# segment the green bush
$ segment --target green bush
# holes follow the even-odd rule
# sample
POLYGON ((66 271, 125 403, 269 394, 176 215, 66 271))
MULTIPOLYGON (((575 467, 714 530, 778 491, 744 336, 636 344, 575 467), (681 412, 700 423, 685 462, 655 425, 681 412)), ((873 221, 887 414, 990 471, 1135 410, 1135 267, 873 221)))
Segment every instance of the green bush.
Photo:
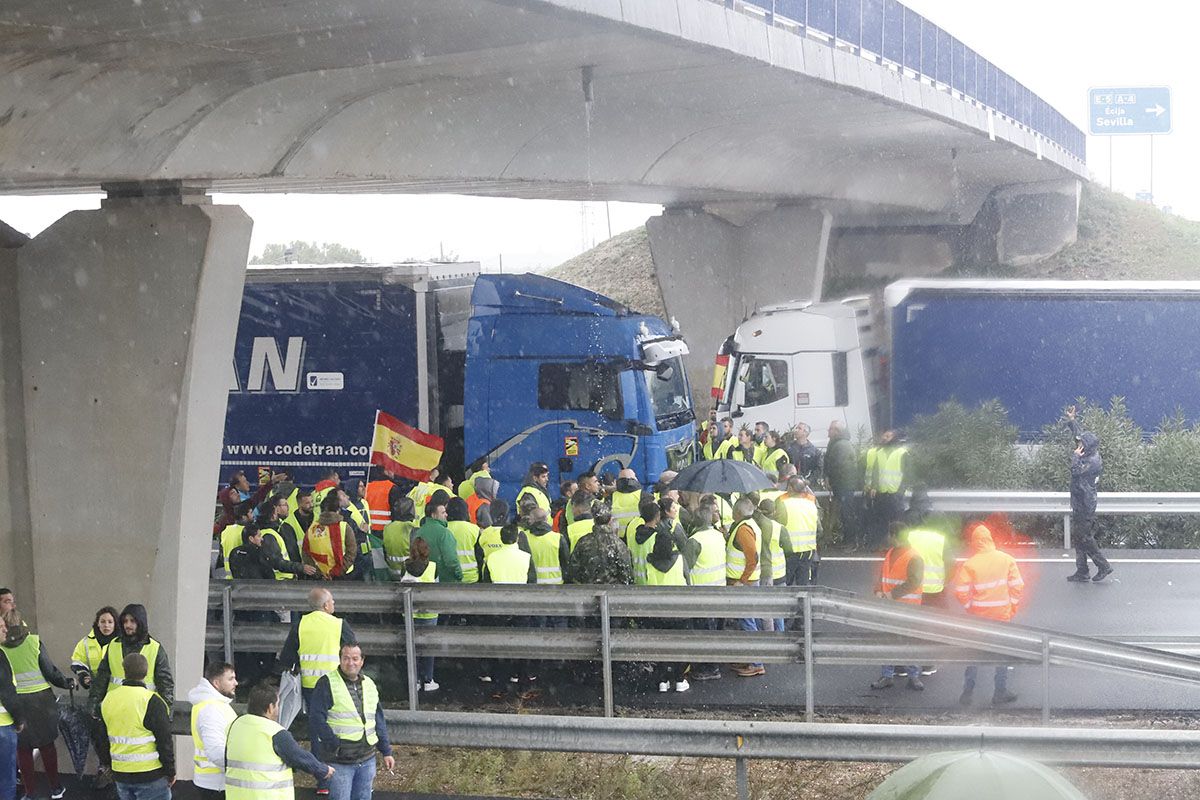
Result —
POLYGON ((914 444, 909 458, 910 470, 920 484, 933 488, 976 489, 1020 489, 1026 485, 1026 465, 1015 446, 1019 430, 1008 422, 1007 412, 998 401, 992 401, 970 410, 955 400, 942 404, 934 415, 917 417, 910 429, 909 438, 914 444))

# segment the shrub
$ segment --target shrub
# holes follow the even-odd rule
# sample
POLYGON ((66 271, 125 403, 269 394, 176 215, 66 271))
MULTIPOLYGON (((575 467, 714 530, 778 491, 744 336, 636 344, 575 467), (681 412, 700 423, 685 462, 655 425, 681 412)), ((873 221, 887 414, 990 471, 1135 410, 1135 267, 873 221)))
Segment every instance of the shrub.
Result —
POLYGON ((910 439, 914 444, 909 460, 911 472, 918 483, 933 488, 956 489, 1020 489, 1026 485, 1026 465, 1015 445, 1019 429, 1008 422, 1007 412, 999 402, 994 400, 969 410, 957 401, 943 403, 934 415, 917 417, 910 430, 910 439))

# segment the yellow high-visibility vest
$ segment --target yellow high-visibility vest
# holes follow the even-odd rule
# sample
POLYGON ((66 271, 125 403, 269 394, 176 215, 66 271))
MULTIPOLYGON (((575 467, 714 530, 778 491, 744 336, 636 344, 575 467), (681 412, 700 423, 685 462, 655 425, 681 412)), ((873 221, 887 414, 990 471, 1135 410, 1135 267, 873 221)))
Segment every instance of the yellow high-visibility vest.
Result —
POLYGON ((31 694, 50 689, 50 685, 43 675, 39 663, 41 649, 39 636, 29 633, 17 647, 11 647, 4 645, 0 647, 12 670, 13 676, 13 683, 18 694, 31 694))
POLYGON ((477 583, 479 579, 479 568, 476 560, 475 545, 479 538, 480 530, 478 526, 468 521, 449 521, 447 525, 456 542, 457 554, 462 572, 462 583, 477 583))
POLYGON ((101 713, 106 726, 109 740, 112 770, 117 773, 133 774, 147 772, 162 768, 155 737, 144 725, 145 714, 149 704, 154 698, 154 693, 144 687, 121 685, 108 692, 101 705, 101 713))
POLYGON ((309 689, 314 688, 320 677, 336 669, 340 662, 340 652, 343 620, 320 610, 315 610, 304 615, 299 624, 299 644, 298 651, 301 675, 301 687, 309 689))
MULTIPOLYGON (((753 519, 747 519, 733 525, 726 543, 726 577, 735 580, 740 579, 746 567, 745 553, 736 545, 736 533, 744 524, 751 530, 755 538, 754 550, 757 554, 762 538, 762 531, 753 519)), ((759 580, 761 572, 761 558, 748 578, 755 583, 759 580)))
POLYGON ((536 570, 538 584, 563 584, 562 564, 560 558, 560 545, 562 538, 562 534, 553 531, 538 535, 529 535, 527 539, 536 570))
POLYGON ((726 557, 724 536, 719 532, 711 527, 694 532, 689 538, 697 541, 700 545, 700 552, 691 571, 691 582, 694 587, 707 585, 724 586, 726 574, 726 557))
POLYGON ((786 495, 779 501, 784 509, 783 522, 794 554, 814 550, 817 544, 816 534, 819 517, 819 512, 815 502, 809 497, 786 495))
POLYGON ((485 563, 492 584, 524 584, 528 582, 528 573, 532 555, 520 549, 516 543, 504 544, 488 553, 485 559, 485 563))
POLYGON ((229 725, 237 718, 237 714, 229 703, 216 698, 211 698, 192 706, 190 724, 194 747, 194 773, 200 775, 218 775, 223 773, 222 768, 213 763, 207 755, 197 727, 197 723, 200 713, 206 708, 211 705, 218 708, 223 719, 223 726, 228 730, 229 725))
POLYGON ((936 529, 926 528, 913 528, 908 531, 908 541, 910 546, 922 560, 924 567, 922 592, 926 594, 935 594, 944 590, 946 579, 944 557, 946 540, 944 534, 936 529))
POLYGON ((684 559, 680 554, 670 569, 665 572, 658 570, 649 560, 646 565, 646 586, 687 586, 684 570, 684 559))
POLYGON ((356 707, 343 677, 336 669, 327 676, 331 689, 332 705, 328 714, 328 723, 334 734, 340 739, 351 742, 359 742, 365 737, 368 744, 374 747, 377 743, 376 719, 379 697, 377 688, 373 680, 364 674, 360 674, 362 689, 363 711, 361 716, 356 707))
POLYGON ((231 725, 227 736, 225 793, 227 800, 294 800, 293 772, 275 752, 272 740, 283 728, 271 720, 256 715, 248 714, 237 718, 231 725))
MULTIPOLYGON (((125 674, 123 666, 124 650, 122 640, 118 636, 110 642, 107 649, 107 656, 111 677, 108 689, 109 693, 116 687, 123 685, 125 674)), ((148 660, 148 669, 145 686, 150 692, 156 692, 157 688, 154 681, 157 659, 161 646, 157 640, 150 638, 149 642, 141 647, 140 653, 148 660)))

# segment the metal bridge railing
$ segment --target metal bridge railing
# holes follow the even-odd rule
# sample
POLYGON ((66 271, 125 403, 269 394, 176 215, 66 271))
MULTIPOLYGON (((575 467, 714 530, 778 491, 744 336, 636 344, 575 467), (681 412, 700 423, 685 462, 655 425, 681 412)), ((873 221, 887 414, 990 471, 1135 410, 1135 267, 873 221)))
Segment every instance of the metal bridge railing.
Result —
MULTIPOLYGON (((361 627, 359 638, 371 653, 406 655, 409 685, 415 685, 416 653, 453 657, 599 660, 602 666, 605 716, 614 714, 612 664, 621 661, 741 662, 760 661, 803 663, 806 721, 814 719, 814 668, 816 664, 898 663, 1018 663, 1042 665, 1042 721, 1049 721, 1051 702, 1048 677, 1050 665, 1071 666, 1200 685, 1200 659, 1190 656, 1196 643, 1171 640, 1169 644, 1186 646, 1185 654, 1144 646, 1161 643, 1149 638, 1127 643, 991 621, 856 596, 820 587, 650 587, 361 584, 345 583, 334 586, 342 609, 399 616, 402 624, 361 627), (781 618, 793 620, 799 630, 783 634, 730 631, 664 631, 613 627, 613 618, 781 618), (485 617, 498 615, 575 617, 585 620, 584 626, 563 630, 478 626, 442 626, 416 629, 411 620, 417 611, 485 617), (814 631, 813 622, 827 622, 885 636, 871 641, 814 631)), ((309 585, 269 581, 234 581, 212 586, 209 605, 224 610, 223 621, 208 627, 207 645, 232 659, 233 653, 277 651, 287 634, 284 624, 234 624, 232 612, 243 610, 305 610, 309 585)), ((417 692, 409 692, 409 709, 417 711, 417 692)))
POLYGON ((1047 102, 949 33, 896 0, 709 0, 730 7, 756 11, 770 24, 777 24, 833 46, 849 47, 863 56, 900 69, 1000 115, 1082 162, 1086 161, 1086 135, 1047 102))

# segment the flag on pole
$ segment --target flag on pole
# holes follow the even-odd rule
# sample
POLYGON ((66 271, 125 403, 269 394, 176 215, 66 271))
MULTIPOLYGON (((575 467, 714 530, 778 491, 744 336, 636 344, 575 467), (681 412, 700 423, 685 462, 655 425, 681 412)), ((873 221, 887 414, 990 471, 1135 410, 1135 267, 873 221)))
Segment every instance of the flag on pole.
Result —
POLYGON ((417 481, 428 480, 431 471, 440 461, 444 446, 442 439, 413 427, 382 411, 377 411, 376 415, 371 459, 371 463, 402 477, 417 481))

